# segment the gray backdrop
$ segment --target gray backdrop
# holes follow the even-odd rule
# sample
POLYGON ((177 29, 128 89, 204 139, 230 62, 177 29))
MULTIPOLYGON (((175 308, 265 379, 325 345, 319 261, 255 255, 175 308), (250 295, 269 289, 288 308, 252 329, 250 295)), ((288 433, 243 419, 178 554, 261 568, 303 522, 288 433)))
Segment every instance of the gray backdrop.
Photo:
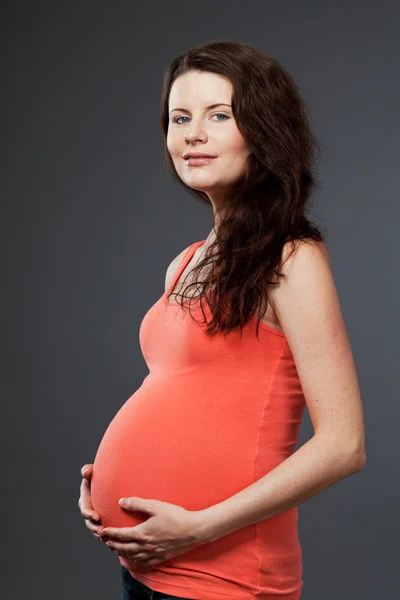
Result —
MULTIPOLYGON (((3 445, 2 532, 2 596, 8 600, 92 598, 107 600, 120 598, 118 557, 90 535, 77 507, 82 464, 92 462, 101 437, 116 412, 141 383, 147 371, 137 339, 142 316, 163 292, 167 264, 186 246, 209 235, 213 212, 191 198, 171 179, 164 165, 159 118, 159 104, 163 72, 170 60, 194 45, 225 38, 248 43, 277 58, 291 72, 310 106, 314 129, 324 148, 320 176, 322 188, 314 204, 315 221, 328 232, 327 245, 358 372, 366 420, 367 464, 363 471, 336 484, 299 507, 299 529, 304 557, 303 600, 360 600, 392 598, 397 590, 399 476, 396 436, 399 408, 396 378, 399 371, 398 233, 399 229, 399 75, 398 6, 396 2, 343 1, 339 2, 148 2, 142 7, 130 2, 15 3, 4 10, 1 21, 2 90, 1 299, 3 445)), ((299 446, 312 436, 312 427, 306 411, 299 446)))

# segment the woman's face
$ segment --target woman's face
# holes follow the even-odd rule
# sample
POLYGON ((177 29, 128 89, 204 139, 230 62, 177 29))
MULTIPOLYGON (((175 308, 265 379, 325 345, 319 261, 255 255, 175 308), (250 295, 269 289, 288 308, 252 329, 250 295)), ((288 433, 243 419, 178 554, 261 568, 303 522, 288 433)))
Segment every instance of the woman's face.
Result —
POLYGON ((167 146, 177 172, 183 182, 192 188, 207 193, 210 199, 217 201, 221 194, 226 194, 232 186, 244 173, 246 160, 249 154, 245 141, 237 127, 231 108, 232 85, 228 78, 213 73, 197 71, 189 71, 176 79, 171 88, 169 100, 169 120, 167 138, 167 146), (207 164, 190 166, 183 156, 186 152, 204 153, 217 157, 207 164), (209 105, 217 105, 210 109, 209 105))

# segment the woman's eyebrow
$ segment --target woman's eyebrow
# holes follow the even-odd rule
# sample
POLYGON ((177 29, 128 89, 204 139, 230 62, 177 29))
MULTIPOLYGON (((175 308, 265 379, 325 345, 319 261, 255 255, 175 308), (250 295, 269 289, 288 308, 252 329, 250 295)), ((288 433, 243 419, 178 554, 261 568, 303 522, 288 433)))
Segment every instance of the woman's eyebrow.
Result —
MULTIPOLYGON (((230 104, 220 103, 215 103, 217 104, 213 104, 206 107, 206 109, 209 109, 214 108, 218 106, 226 106, 231 107, 231 105, 230 104)), ((191 112, 186 109, 182 108, 173 108, 169 113, 170 115, 173 111, 178 110, 185 112, 191 112)))

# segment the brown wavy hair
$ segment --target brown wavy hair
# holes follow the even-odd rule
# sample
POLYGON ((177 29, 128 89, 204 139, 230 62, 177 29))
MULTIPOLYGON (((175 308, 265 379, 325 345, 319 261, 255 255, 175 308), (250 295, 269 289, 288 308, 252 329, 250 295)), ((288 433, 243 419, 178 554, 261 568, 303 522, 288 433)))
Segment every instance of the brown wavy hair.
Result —
POLYGON ((278 277, 286 277, 279 271, 285 244, 292 241, 292 253, 296 246, 296 240, 324 241, 320 230, 306 217, 306 209, 310 204, 313 191, 318 185, 313 171, 321 148, 310 127, 307 107, 292 77, 277 60, 246 44, 222 40, 202 45, 198 45, 173 60, 165 72, 161 100, 161 122, 167 165, 172 174, 189 193, 208 206, 212 206, 207 194, 189 187, 179 178, 167 147, 167 136, 169 120, 168 109, 170 91, 173 83, 180 75, 192 70, 215 73, 229 78, 233 87, 231 103, 235 121, 250 150, 245 174, 237 183, 223 206, 218 205, 219 221, 215 240, 206 251, 204 257, 190 272, 191 277, 201 277, 188 285, 180 296, 183 300, 188 287, 197 286, 201 294, 186 297, 191 301, 206 301, 211 312, 211 320, 205 330, 208 337, 220 332, 225 335, 234 330, 243 328, 254 314, 257 319, 256 335, 258 339, 259 321, 265 313, 268 305, 268 285, 279 285, 278 277))

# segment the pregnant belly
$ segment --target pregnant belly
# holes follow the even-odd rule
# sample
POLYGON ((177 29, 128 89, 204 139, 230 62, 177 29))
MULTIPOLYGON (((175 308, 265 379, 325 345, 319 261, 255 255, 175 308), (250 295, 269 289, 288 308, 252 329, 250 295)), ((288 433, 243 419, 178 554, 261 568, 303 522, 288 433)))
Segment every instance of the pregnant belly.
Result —
POLYGON ((225 402, 241 403, 243 417, 243 396, 235 399, 233 394, 219 396, 214 384, 212 389, 205 389, 205 383, 188 385, 187 381, 161 382, 148 376, 138 390, 125 402, 108 427, 99 446, 94 462, 91 489, 93 508, 99 513, 103 526, 128 527, 135 526, 150 517, 146 514, 127 510, 119 506, 118 501, 121 497, 136 497, 161 500, 182 506, 188 510, 199 510, 220 502, 254 482, 254 444, 258 424, 257 411, 252 407, 251 418, 238 420, 236 415, 235 406, 227 406, 225 402))

